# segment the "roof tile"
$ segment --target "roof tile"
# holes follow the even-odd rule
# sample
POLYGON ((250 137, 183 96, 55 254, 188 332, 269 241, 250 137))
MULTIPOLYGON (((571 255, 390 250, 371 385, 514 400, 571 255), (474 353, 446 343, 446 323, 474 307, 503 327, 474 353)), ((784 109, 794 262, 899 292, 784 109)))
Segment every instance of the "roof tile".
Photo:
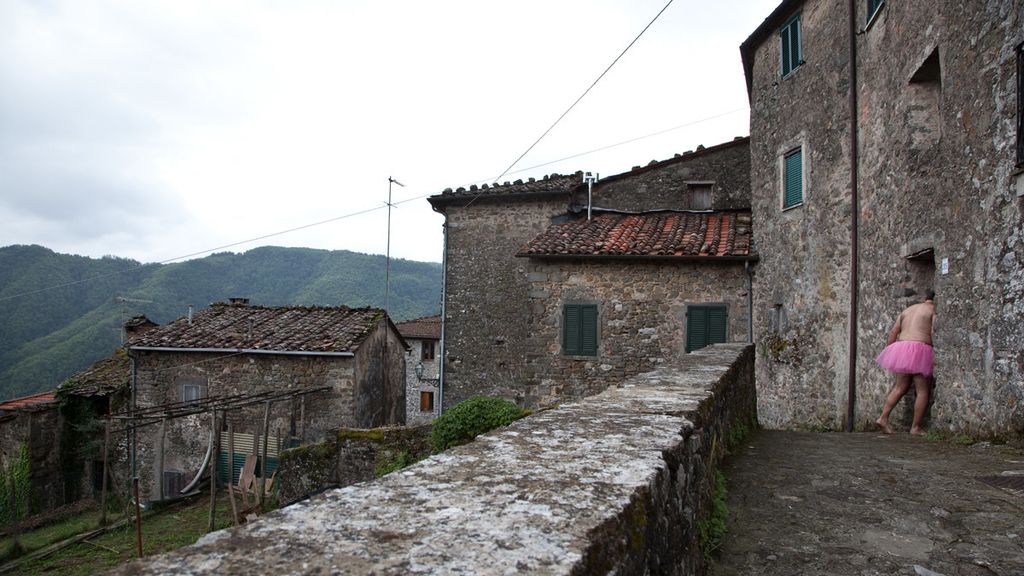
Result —
POLYGON ((519 256, 601 256, 720 257, 743 257, 752 255, 751 242, 750 212, 683 212, 662 211, 638 214, 601 213, 588 220, 581 218, 553 225, 518 251, 519 256))

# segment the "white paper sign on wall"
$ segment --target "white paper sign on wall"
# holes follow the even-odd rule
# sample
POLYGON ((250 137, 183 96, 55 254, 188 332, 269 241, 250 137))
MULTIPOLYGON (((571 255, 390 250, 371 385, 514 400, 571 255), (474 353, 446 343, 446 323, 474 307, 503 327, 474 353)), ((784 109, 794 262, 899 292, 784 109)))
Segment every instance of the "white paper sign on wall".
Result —
POLYGON ((940 271, 943 276, 949 273, 949 262, 948 258, 942 258, 940 266, 940 271))

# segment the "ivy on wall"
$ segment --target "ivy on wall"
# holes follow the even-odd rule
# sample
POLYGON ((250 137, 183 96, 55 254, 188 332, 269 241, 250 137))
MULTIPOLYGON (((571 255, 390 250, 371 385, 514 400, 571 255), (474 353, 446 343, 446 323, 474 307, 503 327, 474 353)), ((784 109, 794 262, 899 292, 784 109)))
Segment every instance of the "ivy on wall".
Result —
POLYGON ((0 526, 6 527, 26 519, 30 512, 31 490, 31 464, 29 450, 27 444, 23 442, 18 447, 17 454, 7 462, 0 466, 0 526))

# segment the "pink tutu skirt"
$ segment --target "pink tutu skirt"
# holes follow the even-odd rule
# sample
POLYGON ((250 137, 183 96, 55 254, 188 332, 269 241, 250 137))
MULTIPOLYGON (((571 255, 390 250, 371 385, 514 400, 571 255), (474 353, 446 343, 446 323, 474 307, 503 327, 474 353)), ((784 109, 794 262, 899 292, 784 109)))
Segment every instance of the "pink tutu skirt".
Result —
POLYGON ((876 362, 885 369, 898 374, 920 374, 930 378, 933 372, 933 347, 927 343, 916 341, 896 341, 886 347, 876 358, 876 362))

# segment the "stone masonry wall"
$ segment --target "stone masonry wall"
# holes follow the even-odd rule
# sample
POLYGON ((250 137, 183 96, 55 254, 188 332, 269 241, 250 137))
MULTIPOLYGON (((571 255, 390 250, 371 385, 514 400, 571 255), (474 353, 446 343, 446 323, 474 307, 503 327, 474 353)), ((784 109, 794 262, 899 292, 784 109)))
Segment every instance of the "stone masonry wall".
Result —
POLYGON ((727 341, 744 343, 748 337, 748 279, 742 263, 690 263, 618 261, 530 260, 528 271, 530 306, 526 315, 533 328, 526 342, 530 350, 522 366, 523 380, 527 385, 525 404, 531 406, 551 405, 567 398, 578 398, 597 393, 625 379, 654 369, 685 353, 687 306, 695 304, 725 304, 728 312, 727 341), (598 305, 598 352, 596 356, 566 356, 562 350, 562 308, 565 303, 593 303, 598 305))
MULTIPOLYGON (((921 2, 886 3, 858 40, 860 263, 856 426, 867 426, 877 416, 892 378, 873 363, 897 314, 907 305, 920 301, 925 288, 934 287, 938 295, 935 330, 936 384, 931 411, 933 427, 983 434, 1024 431, 1024 261, 1021 197, 1017 197, 1015 167, 1016 46, 1024 39, 1021 3, 1010 0, 921 2)), ((801 11, 805 63, 787 78, 779 78, 779 39, 773 32, 757 49, 754 61, 751 126, 754 228, 761 257, 755 282, 755 317, 762 424, 772 427, 841 426, 846 412, 848 345, 850 201, 849 126, 846 7, 838 2, 806 1, 801 11), (804 145, 806 187, 804 206, 781 211, 781 156, 795 145, 804 145)), ((867 21, 864 3, 858 3, 858 22, 867 21)))
POLYGON ((343 429, 321 442, 283 451, 278 469, 279 497, 283 504, 291 503, 330 487, 342 487, 376 479, 383 468, 402 458, 412 461, 419 460, 431 455, 431 425, 369 429, 343 429))
MULTIPOLYGON (((273 436, 280 430, 287 436, 291 431, 293 417, 296 422, 296 433, 304 436, 307 441, 322 438, 340 426, 358 426, 353 399, 355 368, 353 358, 269 355, 227 356, 209 353, 134 352, 137 356, 137 404, 142 407, 181 401, 181 390, 173 384, 178 375, 204 378, 208 383, 207 396, 224 396, 263 391, 330 386, 331 390, 310 395, 305 400, 305 427, 300 423, 301 401, 297 399, 274 403, 271 407, 270 431, 273 436)), ((199 468, 208 445, 211 418, 208 413, 168 421, 163 453, 164 470, 180 470, 190 480, 199 468)), ((140 429, 138 450, 140 485, 144 500, 159 499, 160 495, 154 492, 158 466, 156 449, 159 425, 140 429)), ((264 410, 263 404, 228 413, 228 419, 239 433, 262 433, 264 410)))
POLYGON ((30 514, 50 510, 64 504, 64 492, 59 457, 61 419, 55 403, 45 407, 31 407, 9 413, 0 419, 0 466, 7 466, 13 458, 17 457, 22 444, 26 445, 29 451, 31 492, 30 499, 30 514))
POLYGON ((355 358, 355 370, 356 386, 354 392, 354 406, 355 426, 363 428, 372 428, 405 424, 406 413, 405 348, 396 331, 386 329, 386 320, 382 320, 375 331, 368 335, 358 349, 355 358))
POLYGON ((507 200, 500 204, 482 198, 469 207, 449 206, 447 210, 447 261, 445 371, 444 407, 448 408, 474 395, 498 396, 522 402, 524 397, 518 372, 528 351, 525 345, 530 329, 526 314, 530 303, 525 280, 528 261, 513 257, 521 247, 548 227, 553 216, 566 213, 567 198, 542 201, 523 201, 507 200))
POLYGON ((422 355, 424 340, 411 338, 407 338, 410 349, 406 354, 405 362, 406 366, 405 374, 406 386, 406 425, 430 424, 440 413, 440 399, 438 383, 439 373, 440 343, 436 340, 427 340, 433 343, 434 351, 434 360, 422 360, 422 355), (431 392, 434 397, 434 410, 426 411, 421 410, 421 392, 431 392), (416 368, 420 363, 424 368, 421 376, 416 375, 416 368))
MULTIPOLYGON (((712 208, 716 210, 750 208, 750 146, 748 138, 739 138, 734 141, 679 155, 675 158, 632 170, 595 185, 592 194, 594 207, 631 211, 645 211, 663 209, 689 209, 687 194, 687 182, 713 182, 712 193, 712 208)), ((586 189, 575 194, 573 201, 575 205, 585 207, 587 202, 586 189)))
POLYGON ((484 575, 513 573, 576 574, 704 574, 706 569, 698 544, 698 525, 707 516, 714 473, 731 434, 754 419, 753 350, 748 345, 715 345, 682 357, 676 365, 632 378, 599 395, 538 413, 379 480, 329 491, 265 516, 252 524, 208 534, 191 547, 118 567, 117 574, 329 573, 349 574, 471 573, 484 575))

